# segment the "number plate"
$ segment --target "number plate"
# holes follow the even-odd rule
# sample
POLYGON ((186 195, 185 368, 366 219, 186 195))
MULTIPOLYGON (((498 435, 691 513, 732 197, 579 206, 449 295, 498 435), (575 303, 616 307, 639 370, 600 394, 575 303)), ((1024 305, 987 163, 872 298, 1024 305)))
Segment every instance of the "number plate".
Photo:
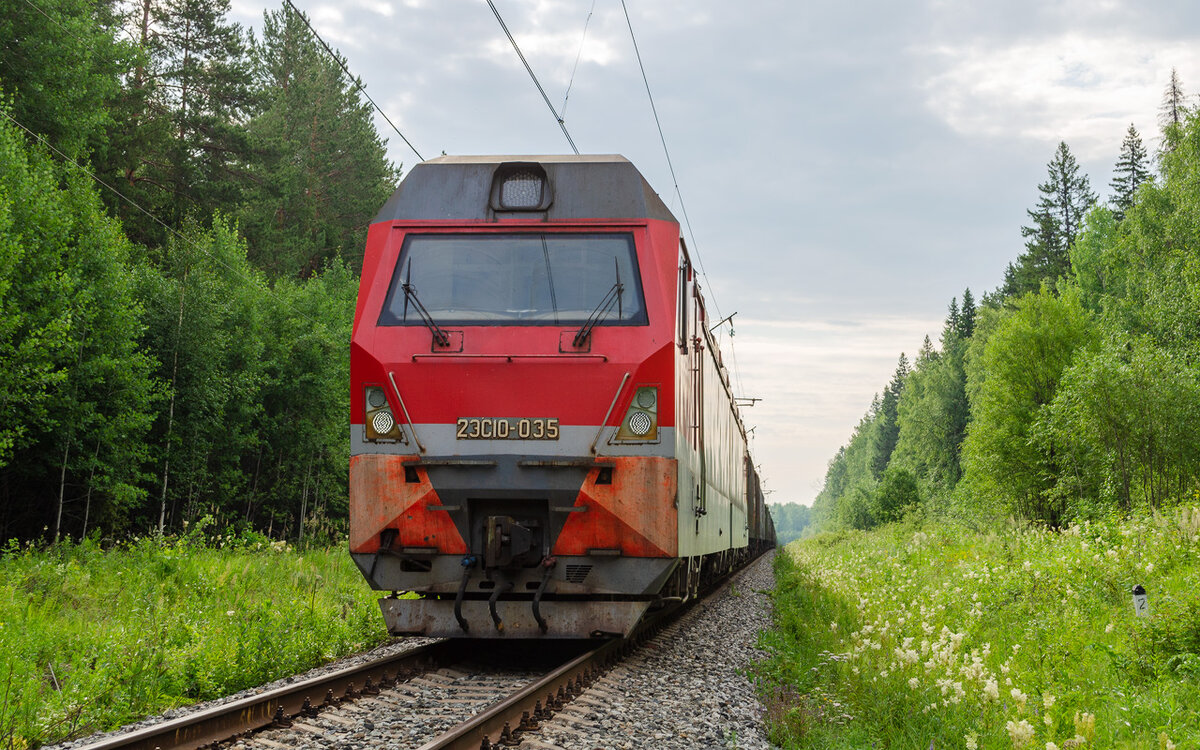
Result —
POLYGON ((463 440, 559 440, 559 420, 555 418, 459 418, 456 423, 456 439, 463 440))

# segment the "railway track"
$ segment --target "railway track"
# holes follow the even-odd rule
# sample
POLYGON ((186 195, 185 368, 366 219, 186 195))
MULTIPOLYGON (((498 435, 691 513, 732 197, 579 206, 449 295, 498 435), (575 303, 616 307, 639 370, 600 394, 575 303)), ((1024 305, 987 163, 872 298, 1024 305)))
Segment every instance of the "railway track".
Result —
MULTIPOLYGON (((388 746, 424 750, 471 750, 510 747, 550 747, 537 739, 542 724, 586 723, 587 705, 605 701, 606 692, 621 689, 604 675, 640 645, 676 620, 688 606, 661 610, 629 639, 604 641, 545 641, 540 643, 451 640, 439 641, 369 663, 286 685, 251 697, 82 746, 77 750, 153 750, 227 747, 233 750, 273 750, 378 745, 378 736, 385 736, 388 746)), ((740 574, 736 574, 698 603, 717 599, 740 574)))

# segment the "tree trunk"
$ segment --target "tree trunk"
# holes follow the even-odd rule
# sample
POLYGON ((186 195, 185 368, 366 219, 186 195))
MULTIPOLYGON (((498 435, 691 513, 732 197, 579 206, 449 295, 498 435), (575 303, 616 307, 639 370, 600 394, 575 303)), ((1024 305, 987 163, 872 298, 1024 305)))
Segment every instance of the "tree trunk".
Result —
POLYGON ((89 475, 88 484, 85 501, 85 512, 81 536, 81 540, 86 538, 88 525, 90 514, 90 501, 92 493, 95 470, 98 459, 98 455, 101 445, 101 441, 98 437, 89 475))
POLYGON ((169 483, 169 467, 175 403, 176 395, 176 383, 178 371, 178 354, 184 310, 184 300, 188 270, 185 269, 184 275, 180 286, 180 297, 175 346, 173 356, 171 383, 171 394, 169 403, 168 418, 165 446, 163 475, 160 498, 160 515, 158 525, 158 536, 164 535, 167 501, 167 494, 169 483))
POLYGON ((68 461, 71 444, 71 440, 68 438, 65 446, 61 465, 60 476, 60 488, 57 505, 54 540, 55 544, 59 543, 60 536, 62 515, 65 497, 65 478, 67 470, 68 461))

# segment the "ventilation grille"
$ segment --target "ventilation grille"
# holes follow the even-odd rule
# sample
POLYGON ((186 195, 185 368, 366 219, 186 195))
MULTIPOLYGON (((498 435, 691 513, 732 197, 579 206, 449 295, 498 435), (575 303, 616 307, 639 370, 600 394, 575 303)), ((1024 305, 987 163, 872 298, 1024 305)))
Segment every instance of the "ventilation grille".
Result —
POLYGON ((590 572, 592 565, 588 564, 567 564, 565 577, 568 582, 579 584, 583 582, 590 572))

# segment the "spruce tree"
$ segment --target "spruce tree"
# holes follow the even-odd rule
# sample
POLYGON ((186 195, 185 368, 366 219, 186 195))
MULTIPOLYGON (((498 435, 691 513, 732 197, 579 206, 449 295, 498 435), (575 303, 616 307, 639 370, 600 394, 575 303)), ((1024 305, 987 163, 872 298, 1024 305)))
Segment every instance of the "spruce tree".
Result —
POLYGON ((1186 115, 1186 97, 1176 69, 1173 66, 1169 81, 1164 91, 1163 98, 1160 108, 1160 124, 1165 132, 1170 128, 1181 124, 1186 115))
POLYGON ((1041 197, 1036 208, 1027 212, 1034 225, 1022 227, 1022 236, 1027 237, 1026 250, 1006 271, 1004 290, 1006 296, 1018 296, 1039 289, 1043 281, 1047 281, 1053 286, 1059 277, 1066 275, 1070 269, 1069 250, 1082 226, 1083 217, 1096 201, 1096 196, 1091 191, 1088 177, 1080 172, 1079 165, 1065 142, 1061 142, 1048 166, 1048 180, 1038 186, 1041 197))
POLYGON ((898 405, 909 373, 909 364, 905 354, 901 353, 893 379, 885 389, 878 408, 872 446, 871 469, 876 479, 881 479, 896 446, 899 435, 898 405))
POLYGON ((972 293, 968 287, 964 291, 958 320, 957 333, 964 340, 969 338, 973 335, 977 310, 972 293))
POLYGON ((1147 152, 1141 139, 1132 122, 1122 143, 1120 155, 1114 169, 1114 175, 1110 185, 1114 192, 1110 202, 1118 220, 1123 219, 1126 210, 1133 205, 1135 192, 1139 186, 1150 178, 1151 174, 1147 166, 1147 152))

